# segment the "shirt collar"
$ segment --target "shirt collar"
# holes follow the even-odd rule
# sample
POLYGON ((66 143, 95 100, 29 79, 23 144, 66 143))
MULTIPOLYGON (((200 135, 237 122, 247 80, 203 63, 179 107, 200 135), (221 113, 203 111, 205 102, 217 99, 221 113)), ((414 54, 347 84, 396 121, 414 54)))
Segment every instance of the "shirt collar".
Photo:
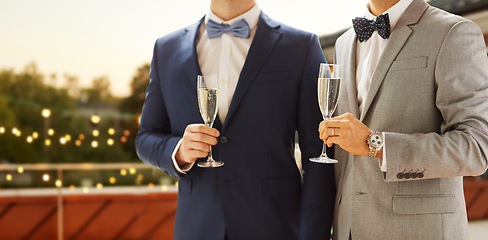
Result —
POLYGON ((231 25, 236 22, 242 19, 245 19, 249 25, 250 29, 252 29, 257 26, 259 19, 261 11, 257 3, 251 8, 251 9, 237 17, 227 21, 225 21, 221 19, 217 16, 209 9, 205 17, 205 23, 207 23, 209 19, 210 19, 219 24, 226 24, 231 25))
MULTIPOLYGON (((388 14, 389 16, 390 26, 392 30, 402 15, 408 7, 413 1, 414 0, 401 0, 398 2, 393 6, 381 14, 389 13, 388 14)), ((376 17, 369 10, 368 6, 366 6, 366 11, 365 18, 366 18, 370 20, 374 20, 376 17)))

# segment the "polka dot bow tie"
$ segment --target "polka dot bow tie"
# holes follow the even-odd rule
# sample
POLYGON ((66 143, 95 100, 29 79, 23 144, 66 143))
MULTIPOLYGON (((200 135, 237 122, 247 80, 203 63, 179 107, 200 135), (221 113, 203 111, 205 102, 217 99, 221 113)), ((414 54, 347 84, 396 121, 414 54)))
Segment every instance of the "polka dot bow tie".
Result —
POLYGON ((390 23, 388 13, 377 16, 376 21, 369 20, 365 18, 360 18, 358 17, 352 20, 354 29, 357 36, 360 42, 364 42, 370 38, 375 30, 377 30, 379 35, 384 39, 389 38, 390 34, 390 23))
POLYGON ((249 38, 250 34, 250 29, 249 25, 245 19, 242 19, 231 25, 221 24, 219 24, 209 19, 206 25, 206 28, 209 38, 215 38, 220 36, 224 33, 226 32, 230 32, 236 36, 236 37, 245 38, 249 38))

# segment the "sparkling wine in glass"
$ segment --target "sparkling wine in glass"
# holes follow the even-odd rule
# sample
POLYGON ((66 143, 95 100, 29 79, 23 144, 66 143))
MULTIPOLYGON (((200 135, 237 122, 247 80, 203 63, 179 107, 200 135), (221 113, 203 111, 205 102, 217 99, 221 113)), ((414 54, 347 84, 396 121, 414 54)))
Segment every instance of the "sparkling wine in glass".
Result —
MULTIPOLYGON (((337 106, 339 97, 341 82, 341 78, 338 64, 329 64, 321 63, 319 72, 318 83, 318 98, 319 106, 323 116, 323 120, 329 119, 333 114, 337 106)), ((310 161, 320 163, 337 163, 338 161, 334 159, 328 157, 326 153, 326 145, 324 141, 323 146, 322 153, 319 157, 311 158, 310 157, 310 161)))
MULTIPOLYGON (((218 79, 217 75, 213 74, 214 75, 205 75, 207 76, 198 75, 197 82, 197 90, 198 102, 200 113, 203 119, 206 126, 212 127, 217 115, 218 105, 218 79)), ((212 149, 211 145, 208 156, 207 161, 197 163, 198 166, 207 168, 210 167, 220 167, 225 163, 215 161, 212 156, 212 149)))

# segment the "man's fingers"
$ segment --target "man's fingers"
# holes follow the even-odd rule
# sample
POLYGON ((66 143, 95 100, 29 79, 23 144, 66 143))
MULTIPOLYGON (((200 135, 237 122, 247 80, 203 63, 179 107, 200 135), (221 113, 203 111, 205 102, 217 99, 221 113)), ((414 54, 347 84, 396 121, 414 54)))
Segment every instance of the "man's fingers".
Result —
POLYGON ((192 124, 187 127, 187 130, 193 133, 200 133, 208 135, 213 137, 217 137, 221 134, 220 133, 219 131, 215 129, 202 124, 192 124))

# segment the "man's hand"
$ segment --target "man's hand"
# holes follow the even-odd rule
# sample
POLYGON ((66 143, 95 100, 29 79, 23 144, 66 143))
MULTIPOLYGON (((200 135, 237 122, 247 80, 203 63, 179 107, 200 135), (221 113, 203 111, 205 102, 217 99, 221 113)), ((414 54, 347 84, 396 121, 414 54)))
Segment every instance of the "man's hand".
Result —
POLYGON ((364 156, 368 156, 369 151, 369 147, 366 141, 367 138, 372 132, 368 127, 358 120, 350 113, 345 113, 343 115, 325 120, 320 123, 319 128, 319 136, 330 148, 333 144, 337 144, 344 150, 355 155, 364 156))
POLYGON ((207 156, 211 145, 215 145, 218 143, 217 138, 220 134, 218 130, 207 126, 203 124, 191 124, 186 127, 182 140, 182 142, 176 153, 175 157, 178 164, 181 167, 189 163, 193 163, 199 158, 203 158, 207 156))

